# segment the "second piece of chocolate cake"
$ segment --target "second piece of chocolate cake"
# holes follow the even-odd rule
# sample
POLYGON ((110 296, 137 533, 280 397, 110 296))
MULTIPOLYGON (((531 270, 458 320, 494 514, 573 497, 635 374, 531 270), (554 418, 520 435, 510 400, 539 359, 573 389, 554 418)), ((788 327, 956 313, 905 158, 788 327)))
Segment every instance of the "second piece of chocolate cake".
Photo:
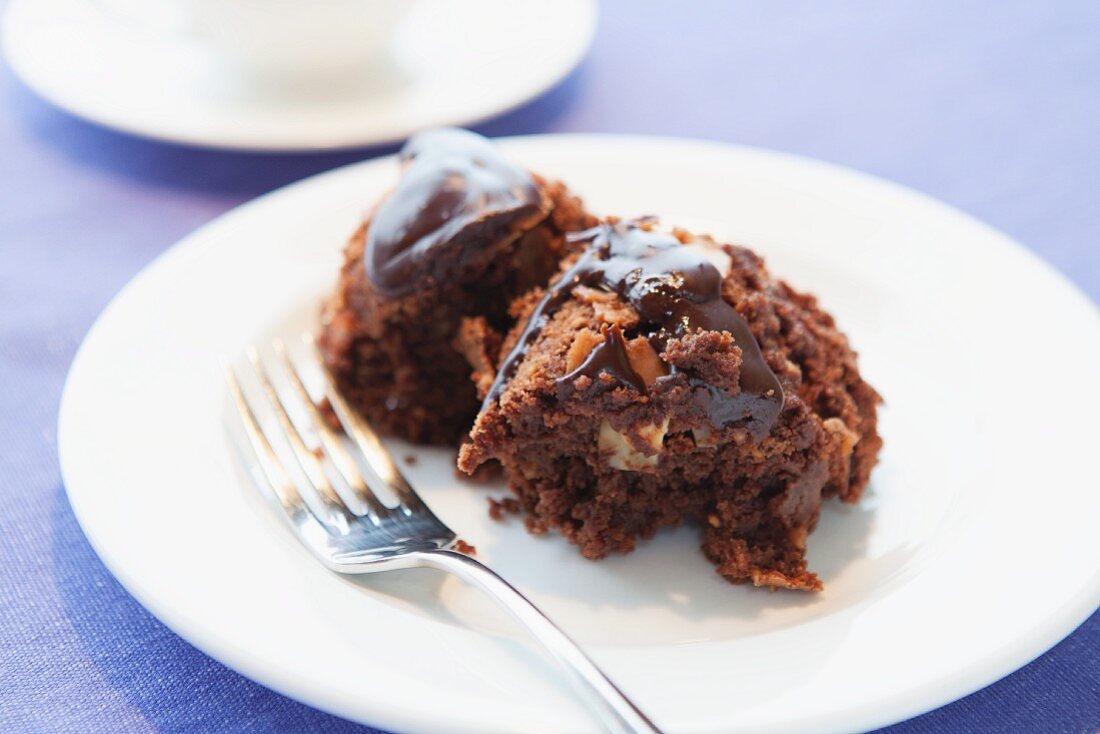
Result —
POLYGON ((568 248, 563 234, 595 223, 560 183, 545 181, 508 161, 489 140, 464 130, 441 128, 412 137, 400 153, 402 175, 395 189, 384 198, 349 241, 337 289, 325 307, 317 346, 346 398, 381 431, 417 442, 453 444, 470 428, 478 407, 469 365, 453 344, 462 317, 480 316, 496 330, 506 331, 514 321, 507 310, 514 297, 548 282, 568 248))
POLYGON ((753 252, 682 232, 664 233, 648 222, 603 225, 586 233, 587 245, 545 292, 530 293, 516 305, 523 317, 501 345, 477 319, 462 329, 463 352, 475 356, 475 374, 484 402, 468 443, 461 449, 459 467, 470 473, 487 460, 498 459, 534 533, 556 528, 591 558, 633 549, 637 540, 690 518, 701 523, 703 551, 729 581, 816 591, 822 584, 806 566, 805 547, 825 496, 857 501, 882 444, 876 432, 876 392, 860 378, 854 351, 813 299, 772 278, 753 252))

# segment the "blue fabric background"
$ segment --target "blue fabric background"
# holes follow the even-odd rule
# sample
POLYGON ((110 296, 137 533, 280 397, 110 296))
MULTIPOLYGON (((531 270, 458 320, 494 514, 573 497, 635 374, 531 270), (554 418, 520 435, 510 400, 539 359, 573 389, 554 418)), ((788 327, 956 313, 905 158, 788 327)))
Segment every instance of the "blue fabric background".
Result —
MULTIPOLYGON (((522 109, 479 127, 492 135, 565 131, 640 132, 717 139, 787 150, 861 169, 924 191, 993 224, 1041 254, 1093 297, 1100 293, 1100 2, 859 1, 843 2, 616 2, 605 2, 597 41, 585 64, 558 88, 522 109)), ((178 732, 369 731, 283 698, 229 671, 168 631, 133 600, 100 564, 73 518, 59 475, 54 434, 59 396, 69 361, 94 318, 123 284, 183 234, 241 202, 309 174, 391 150, 305 155, 254 155, 204 151, 138 140, 82 123, 36 99, 0 65, 0 731, 178 732)), ((1100 729, 1100 616, 1095 615, 1065 641, 1023 669, 970 697, 887 730, 893 734, 936 732, 1091 732, 1100 729)))

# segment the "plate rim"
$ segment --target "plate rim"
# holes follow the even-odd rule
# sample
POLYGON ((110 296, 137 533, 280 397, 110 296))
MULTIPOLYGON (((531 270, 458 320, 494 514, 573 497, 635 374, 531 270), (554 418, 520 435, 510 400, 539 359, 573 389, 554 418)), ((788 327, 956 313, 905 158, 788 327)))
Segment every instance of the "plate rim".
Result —
POLYGON ((576 30, 568 54, 563 54, 555 67, 539 78, 535 78, 524 91, 502 99, 477 111, 447 119, 425 119, 401 126, 391 126, 373 134, 315 135, 299 139, 293 138, 250 140, 247 135, 237 136, 222 134, 214 138, 176 128, 158 130, 112 113, 112 105, 96 106, 77 103, 57 91, 52 83, 43 83, 38 72, 20 55, 12 52, 13 40, 22 28, 10 19, 19 17, 31 3, 56 0, 11 0, 0 14, 0 52, 17 80, 29 91, 52 106, 79 119, 102 128, 148 140, 220 151, 285 153, 334 151, 394 145, 420 129, 446 125, 465 127, 475 126, 510 113, 546 94, 562 82, 581 65, 593 44, 599 20, 597 0, 570 0, 575 9, 576 30))
MULTIPOLYGON (((70 424, 72 375, 79 370, 86 348, 129 291, 144 278, 170 264, 174 258, 187 255, 187 243, 201 240, 208 229, 219 225, 227 216, 265 205, 268 199, 315 184, 316 180, 359 167, 383 164, 394 156, 381 156, 339 167, 302 179, 228 210, 180 239, 147 264, 112 298, 90 328, 74 358, 66 379, 60 404, 58 430, 58 450, 66 492, 82 529, 104 564, 134 598, 154 616, 192 645, 255 681, 289 697, 354 721, 363 721, 358 714, 347 707, 339 697, 319 688, 303 693, 302 680, 289 681, 278 680, 248 662, 248 650, 225 652, 231 644, 220 648, 180 631, 189 627, 135 588, 141 586, 122 568, 108 560, 73 496, 71 471, 66 468, 65 449, 73 432, 65 427, 70 424)), ((948 681, 942 678, 899 697, 908 700, 908 705, 898 702, 877 713, 868 709, 861 718, 846 714, 843 720, 817 719, 830 730, 849 729, 854 723, 868 727, 882 726, 950 703, 979 689, 1020 668, 1073 632, 1095 609, 1100 599, 1100 568, 1095 569, 1090 582, 1080 584, 1072 604, 1064 604, 1037 634, 1034 628, 1024 643, 969 665, 948 681)), ((1100 309, 1079 287, 1035 253, 1012 238, 956 208, 923 193, 873 175, 828 162, 764 148, 681 137, 596 133, 592 134, 550 134, 514 136, 497 139, 504 143, 613 139, 636 145, 682 145, 740 151, 855 177, 879 188, 885 187, 935 207, 980 228, 1056 280, 1059 287, 1087 309, 1096 324, 1100 324, 1100 309)), ((401 730, 449 723, 455 731, 478 731, 464 726, 470 722, 409 717, 410 712, 378 709, 372 716, 371 725, 401 730)))

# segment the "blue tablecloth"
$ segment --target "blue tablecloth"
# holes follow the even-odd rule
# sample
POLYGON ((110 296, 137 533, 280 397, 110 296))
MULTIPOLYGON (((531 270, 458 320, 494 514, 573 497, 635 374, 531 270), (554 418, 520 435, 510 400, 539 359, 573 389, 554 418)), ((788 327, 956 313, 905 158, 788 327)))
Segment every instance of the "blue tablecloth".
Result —
MULTIPOLYGON (((911 1, 899 2, 616 2, 605 2, 597 40, 584 66, 546 96, 479 129, 493 135, 565 131, 639 132, 717 139, 785 150, 861 169, 929 193, 988 222, 1034 249, 1097 300, 1100 289, 1100 2, 911 1)), ((122 285, 181 236, 237 204, 304 176, 390 150, 304 155, 265 155, 212 152, 138 140, 78 121, 38 100, 0 66, 0 730, 7 732, 70 731, 369 731, 278 696, 202 655, 147 614, 102 567, 73 518, 59 475, 54 434, 59 396, 70 360, 93 319, 122 285)), ((1055 649, 984 691, 892 728, 889 732, 1091 732, 1100 729, 1100 616, 1095 615, 1055 649)))

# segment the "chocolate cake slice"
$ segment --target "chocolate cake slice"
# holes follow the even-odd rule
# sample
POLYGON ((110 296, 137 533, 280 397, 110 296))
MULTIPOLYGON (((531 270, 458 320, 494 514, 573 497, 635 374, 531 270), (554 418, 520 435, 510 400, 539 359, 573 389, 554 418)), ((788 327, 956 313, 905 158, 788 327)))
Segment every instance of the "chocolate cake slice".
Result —
POLYGON ((484 318, 468 318, 460 332, 461 350, 471 358, 483 404, 458 465, 469 473, 488 460, 498 460, 534 534, 556 528, 589 558, 629 551, 660 528, 694 520, 702 528, 702 550, 730 582, 809 590, 821 590, 821 581, 806 567, 806 538, 817 522, 823 498, 858 501, 882 443, 876 431, 876 392, 861 379, 854 351, 814 299, 771 277, 759 257, 748 250, 680 231, 660 232, 652 221, 600 224, 577 238, 586 248, 566 261, 563 271, 547 289, 520 296, 515 307, 521 319, 502 342, 484 318))
POLYGON ((416 442, 453 444, 468 431, 479 408, 469 365, 453 345, 462 317, 479 316, 494 332, 505 333, 514 321, 507 311, 512 300, 534 287, 545 285, 570 247, 564 234, 596 223, 561 183, 545 180, 509 162, 488 139, 460 129, 437 129, 413 136, 399 153, 403 172, 394 190, 381 201, 350 240, 336 291, 325 306, 317 345, 346 398, 381 431, 416 442))

